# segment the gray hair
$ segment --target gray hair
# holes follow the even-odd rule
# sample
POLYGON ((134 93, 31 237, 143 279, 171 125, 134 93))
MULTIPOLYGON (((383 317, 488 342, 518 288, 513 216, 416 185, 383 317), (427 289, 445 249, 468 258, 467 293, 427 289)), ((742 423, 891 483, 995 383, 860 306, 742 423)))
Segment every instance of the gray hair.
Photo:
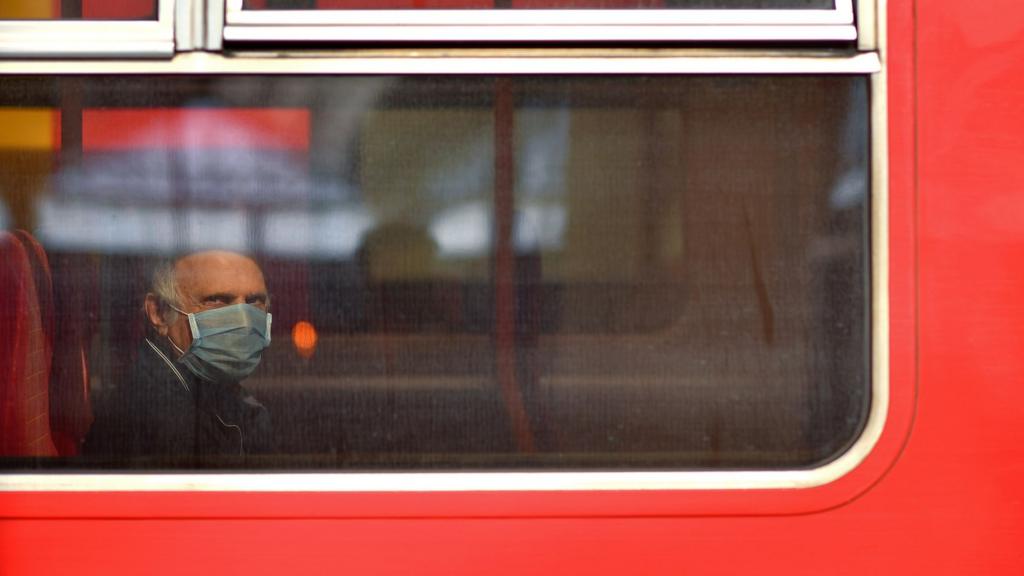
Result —
POLYGON ((169 259, 158 262, 153 269, 149 291, 157 296, 159 300, 160 312, 166 322, 171 322, 177 313, 172 307, 182 308, 182 301, 175 270, 176 259, 169 259))

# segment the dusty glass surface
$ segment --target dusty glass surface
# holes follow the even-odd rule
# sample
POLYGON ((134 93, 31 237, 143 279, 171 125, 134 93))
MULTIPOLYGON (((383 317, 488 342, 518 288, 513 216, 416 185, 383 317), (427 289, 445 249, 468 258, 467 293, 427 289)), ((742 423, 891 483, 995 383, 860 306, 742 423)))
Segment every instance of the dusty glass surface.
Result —
POLYGON ((723 10, 746 9, 804 9, 835 10, 835 0, 244 0, 243 7, 247 10, 335 10, 356 9, 361 10, 384 9, 595 9, 709 9, 723 10))
POLYGON ((870 278, 867 80, 863 77, 476 77, 0 78, 0 190, 0 342, 4 342, 0 464, 8 470, 40 468, 473 469, 711 469, 807 467, 833 458, 858 435, 869 405, 870 278), (266 321, 243 304, 259 304, 260 285, 249 267, 215 287, 199 288, 239 262, 248 253, 265 281, 273 334, 258 366, 242 383, 199 379, 170 343, 195 356, 187 341, 233 319, 198 315, 196 333, 186 317, 163 306, 156 322, 145 307, 154 268, 190 254, 189 274, 172 267, 177 307, 193 313, 232 305, 249 347, 266 321), (193 254, 211 249, 229 259, 201 265, 193 254))
POLYGON ((157 20, 158 0, 0 0, 0 20, 157 20))

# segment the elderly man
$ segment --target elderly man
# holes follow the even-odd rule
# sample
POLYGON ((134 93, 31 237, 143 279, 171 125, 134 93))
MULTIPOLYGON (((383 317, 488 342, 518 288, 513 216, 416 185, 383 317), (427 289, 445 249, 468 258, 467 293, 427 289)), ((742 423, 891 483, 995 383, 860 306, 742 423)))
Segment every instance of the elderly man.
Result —
POLYGON ((271 315, 267 312, 268 296, 262 272, 252 259, 233 252, 213 251, 189 254, 156 269, 144 305, 148 334, 139 351, 131 378, 117 387, 104 410, 100 411, 85 446, 87 453, 141 458, 139 464, 170 459, 179 464, 200 464, 211 457, 236 456, 268 451, 271 443, 268 411, 239 385, 258 365, 263 350, 269 345, 271 315))

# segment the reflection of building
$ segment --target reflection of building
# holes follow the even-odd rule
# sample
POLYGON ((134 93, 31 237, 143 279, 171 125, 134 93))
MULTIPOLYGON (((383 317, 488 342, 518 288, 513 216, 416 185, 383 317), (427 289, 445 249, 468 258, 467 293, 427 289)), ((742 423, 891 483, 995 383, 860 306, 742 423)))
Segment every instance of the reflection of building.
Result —
MULTIPOLYGON (((419 146, 412 150, 396 150, 390 139, 382 143, 381 158, 404 155, 403 167, 421 163, 412 173, 384 162, 365 170, 361 181, 351 182, 344 175, 323 173, 316 168, 330 163, 319 157, 330 150, 311 150, 310 111, 303 109, 212 109, 206 101, 204 107, 83 111, 82 160, 62 168, 48 184, 49 193, 39 196, 35 210, 40 236, 51 246, 95 249, 110 253, 161 254, 216 247, 280 256, 320 259, 352 258, 364 233, 396 216, 411 217, 428 227, 444 258, 486 257, 492 246, 494 224, 489 189, 493 176, 493 155, 487 141, 493 137, 485 113, 468 116, 478 125, 467 132, 464 117, 450 118, 459 129, 446 136, 466 140, 456 150, 419 146)), ((524 138, 520 148, 520 204, 517 208, 514 245, 521 251, 559 247, 565 227, 565 177, 569 114, 558 112, 523 113, 524 138)), ((428 118, 432 133, 447 120, 436 112, 428 118)), ((345 116, 339 122, 349 130, 356 130, 345 116)), ((387 137, 387 129, 372 132, 387 137)), ((407 133, 409 121, 400 126, 407 133)))
MULTIPOLYGON (((53 247, 87 247, 110 253, 163 254, 216 247, 261 253, 278 239, 285 248, 293 247, 296 233, 310 232, 303 222, 288 222, 288 216, 296 207, 337 205, 352 202, 352 192, 336 180, 314 177, 309 168, 310 111, 303 109, 227 109, 203 107, 197 108, 145 110, 84 110, 81 161, 62 169, 50 183, 51 193, 39 199, 40 236, 53 247), (303 226, 290 231, 280 229, 282 216, 286 225, 303 226), (277 238, 266 238, 266 233, 277 234, 277 238)), ((333 236, 324 234, 328 246, 333 236)))

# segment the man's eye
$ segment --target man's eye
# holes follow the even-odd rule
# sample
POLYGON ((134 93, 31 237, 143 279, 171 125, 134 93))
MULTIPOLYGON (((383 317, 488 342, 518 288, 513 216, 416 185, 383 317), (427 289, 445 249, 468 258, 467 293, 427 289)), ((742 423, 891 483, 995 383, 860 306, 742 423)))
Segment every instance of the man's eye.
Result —
POLYGON ((245 301, 246 303, 257 307, 265 310, 267 306, 267 301, 268 299, 266 295, 257 293, 258 294, 250 294, 246 296, 245 301))
POLYGON ((205 299, 203 303, 206 307, 220 307, 229 304, 231 300, 229 298, 217 296, 218 297, 210 297, 205 299))

